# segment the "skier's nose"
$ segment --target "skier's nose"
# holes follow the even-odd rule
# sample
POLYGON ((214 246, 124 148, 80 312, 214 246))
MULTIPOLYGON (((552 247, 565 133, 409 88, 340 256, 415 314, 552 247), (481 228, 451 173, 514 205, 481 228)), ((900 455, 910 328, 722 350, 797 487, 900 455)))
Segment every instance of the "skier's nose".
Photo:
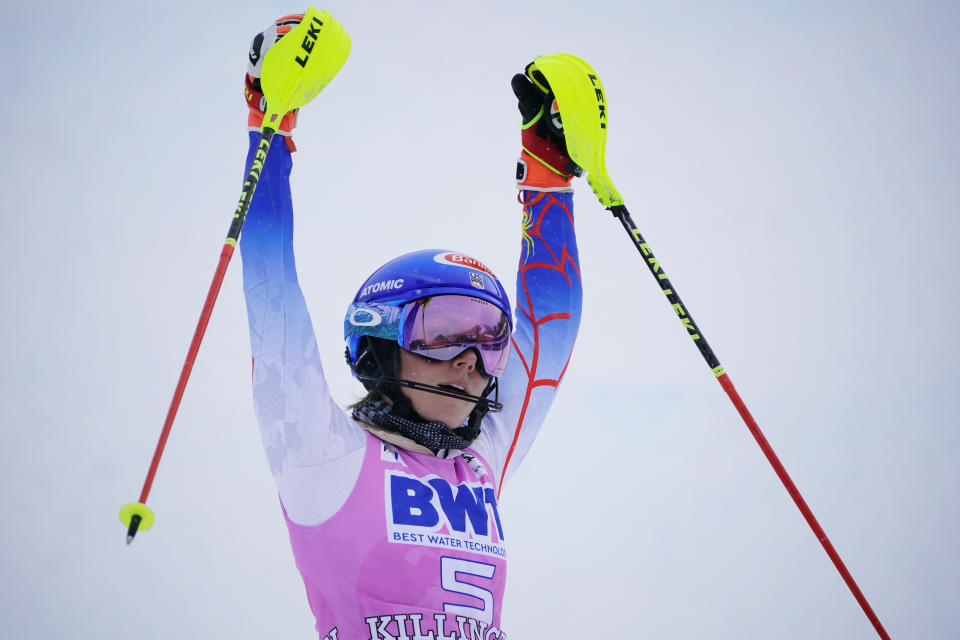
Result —
POLYGON ((460 369, 465 367, 469 371, 475 371, 477 367, 477 354, 473 348, 465 350, 453 359, 454 367, 460 369))

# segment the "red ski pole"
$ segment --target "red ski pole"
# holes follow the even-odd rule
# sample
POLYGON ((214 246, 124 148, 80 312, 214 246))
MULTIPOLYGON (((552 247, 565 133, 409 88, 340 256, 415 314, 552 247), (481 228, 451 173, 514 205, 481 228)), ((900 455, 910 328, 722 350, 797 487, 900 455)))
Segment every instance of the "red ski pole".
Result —
POLYGON ((631 237, 679 318, 735 407, 784 486, 871 623, 882 639, 889 640, 889 636, 870 605, 782 464, 738 393, 733 384, 682 301, 651 250, 638 230, 624 204, 608 208, 621 222, 631 237))
POLYGON ((120 519, 127 527, 127 545, 131 543, 138 529, 149 529, 154 521, 154 514, 145 504, 195 360, 229 263, 234 251, 274 134, 283 115, 308 103, 322 91, 344 64, 350 51, 350 39, 344 28, 326 10, 318 12, 312 5, 305 13, 300 23, 268 49, 262 61, 261 84, 268 105, 261 128, 261 137, 250 167, 221 252, 219 261, 196 327, 138 502, 126 504, 120 511, 120 519))
POLYGON ((532 66, 545 75, 555 96, 562 119, 563 132, 571 158, 589 174, 588 181, 602 205, 606 206, 622 223, 676 313, 719 382, 735 406, 766 457, 881 639, 889 640, 888 634, 768 442, 737 392, 729 378, 661 267, 659 262, 633 222, 621 197, 606 170, 604 157, 607 129, 608 107, 603 87, 595 71, 584 60, 569 54, 552 54, 536 58, 532 66))

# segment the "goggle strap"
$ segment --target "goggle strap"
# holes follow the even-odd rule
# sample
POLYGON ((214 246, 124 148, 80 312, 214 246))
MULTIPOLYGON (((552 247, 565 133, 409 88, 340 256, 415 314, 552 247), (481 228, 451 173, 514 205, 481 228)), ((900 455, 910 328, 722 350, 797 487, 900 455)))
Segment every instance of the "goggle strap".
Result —
POLYGON ((356 302, 349 305, 344 325, 345 337, 356 336, 369 336, 383 338, 396 342, 398 335, 399 326, 402 308, 396 306, 384 304, 367 302, 356 302))

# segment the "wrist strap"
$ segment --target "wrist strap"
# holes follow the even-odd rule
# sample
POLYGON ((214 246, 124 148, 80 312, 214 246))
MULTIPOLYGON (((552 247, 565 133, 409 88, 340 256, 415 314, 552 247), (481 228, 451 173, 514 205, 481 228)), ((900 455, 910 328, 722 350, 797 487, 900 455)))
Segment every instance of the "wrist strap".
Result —
POLYGON ((523 148, 517 164, 516 177, 518 188, 539 191, 573 191, 570 181, 572 176, 563 176, 523 148))

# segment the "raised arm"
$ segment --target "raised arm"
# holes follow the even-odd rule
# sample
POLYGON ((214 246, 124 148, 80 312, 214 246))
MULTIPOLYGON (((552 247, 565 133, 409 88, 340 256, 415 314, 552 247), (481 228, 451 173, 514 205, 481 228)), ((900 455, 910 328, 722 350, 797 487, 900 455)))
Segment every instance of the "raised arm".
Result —
MULTIPOLYGON (((363 434, 332 399, 324 377, 311 320, 298 282, 293 250, 293 215, 289 178, 292 167, 291 144, 288 138, 277 137, 268 154, 247 216, 240 243, 253 366, 254 403, 267 459, 288 514, 296 521, 318 517, 315 494, 326 490, 321 466, 363 446, 363 434)), ((252 111, 259 108, 257 73, 259 53, 251 58, 247 81, 247 99, 252 111)), ((251 131, 248 167, 260 136, 251 131)), ((290 114, 281 126, 281 132, 295 121, 295 114, 290 114)))
POLYGON ((567 156, 559 118, 552 122, 551 106, 555 106, 546 81, 538 72, 528 67, 528 75, 517 74, 512 83, 523 119, 522 138, 523 149, 517 173, 523 208, 521 249, 517 277, 514 330, 510 363, 500 381, 500 399, 505 409, 486 418, 478 446, 497 464, 500 487, 512 474, 528 452, 551 405, 570 359, 580 322, 582 290, 573 214, 571 178, 581 172, 567 156))

